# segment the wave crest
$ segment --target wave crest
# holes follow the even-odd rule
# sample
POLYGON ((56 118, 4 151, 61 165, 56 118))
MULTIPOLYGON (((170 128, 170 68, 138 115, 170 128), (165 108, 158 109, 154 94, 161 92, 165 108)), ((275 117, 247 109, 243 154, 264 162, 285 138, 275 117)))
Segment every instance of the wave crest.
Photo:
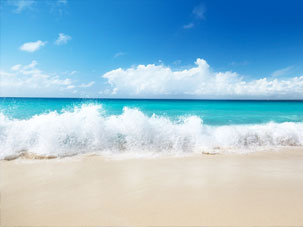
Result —
POLYGON ((178 154, 188 152, 198 152, 215 150, 219 147, 223 150, 241 151, 263 147, 290 146, 303 146, 303 123, 271 123, 255 125, 243 125, 215 126, 204 125, 202 119, 197 116, 190 116, 181 118, 175 122, 167 118, 154 115, 149 117, 139 110, 125 107, 122 114, 107 116, 100 105, 84 105, 71 111, 65 111, 61 113, 53 112, 34 116, 26 120, 10 119, 0 112, 0 158, 3 159, 9 156, 17 155, 26 151, 37 155, 61 157, 84 153, 104 153, 109 154, 122 153, 135 153, 139 154, 155 153, 178 154))

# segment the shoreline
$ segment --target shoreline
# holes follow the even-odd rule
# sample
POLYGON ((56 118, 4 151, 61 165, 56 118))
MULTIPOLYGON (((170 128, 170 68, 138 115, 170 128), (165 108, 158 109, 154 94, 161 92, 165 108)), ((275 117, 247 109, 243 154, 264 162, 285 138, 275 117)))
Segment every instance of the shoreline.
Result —
POLYGON ((20 159, 9 161, 0 160, 1 218, 1 225, 6 226, 145 226, 150 225, 159 226, 303 226, 303 218, 301 214, 303 207, 303 148, 280 151, 274 151, 239 154, 197 155, 182 157, 168 157, 113 160, 96 155, 90 155, 77 156, 60 159, 20 159))
POLYGON ((62 156, 37 154, 30 152, 26 151, 22 151, 16 154, 6 156, 1 159, 0 158, 0 162, 4 161, 40 160, 58 160, 79 159, 89 157, 97 157, 110 160, 119 160, 154 159, 161 158, 159 159, 174 158, 198 158, 203 157, 206 155, 221 155, 225 156, 234 155, 250 155, 257 154, 255 155, 268 154, 273 153, 273 154, 289 152, 303 152, 303 146, 293 146, 269 147, 245 148, 246 152, 243 152, 244 149, 236 148, 222 148, 218 146, 211 149, 203 149, 199 152, 189 152, 171 153, 151 152, 147 153, 131 152, 112 153, 106 152, 95 152, 68 154, 62 156))

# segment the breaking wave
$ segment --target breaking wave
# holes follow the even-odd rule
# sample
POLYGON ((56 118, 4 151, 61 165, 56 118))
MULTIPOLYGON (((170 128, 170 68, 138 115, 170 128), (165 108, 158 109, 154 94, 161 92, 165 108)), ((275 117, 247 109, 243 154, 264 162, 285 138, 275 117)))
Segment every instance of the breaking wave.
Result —
POLYGON ((197 116, 187 116, 181 117, 177 120, 172 120, 166 117, 153 115, 149 117, 139 110, 125 107, 122 114, 107 116, 101 105, 83 105, 70 111, 65 111, 61 113, 55 112, 33 116, 32 118, 23 120, 9 118, 0 112, 0 159, 22 155, 26 151, 38 157, 61 157, 85 153, 108 154, 135 154, 139 155, 152 154, 179 154, 203 152, 245 152, 257 150, 261 148, 274 148, 284 146, 303 146, 303 123, 295 123, 291 122, 258 124, 254 125, 237 125, 215 126, 204 125, 202 119, 197 116))

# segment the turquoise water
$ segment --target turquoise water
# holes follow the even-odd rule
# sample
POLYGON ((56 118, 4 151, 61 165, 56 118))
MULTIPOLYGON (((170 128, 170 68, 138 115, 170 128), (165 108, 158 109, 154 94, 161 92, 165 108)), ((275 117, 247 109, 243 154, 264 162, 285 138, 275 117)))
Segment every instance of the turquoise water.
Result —
POLYGON ((12 156, 18 157, 25 152, 29 152, 39 155, 50 155, 60 157, 89 153, 104 155, 123 155, 123 157, 140 157, 150 155, 199 153, 204 151, 211 152, 237 152, 244 153, 293 146, 303 148, 303 101, 229 101, 207 100, 147 100, 109 99, 63 99, 41 98, 0 98, 0 159, 12 156))
POLYGON ((22 119, 28 119, 34 116, 55 111, 60 113, 63 111, 71 111, 76 107, 80 107, 85 104, 98 104, 103 106, 102 111, 107 115, 118 115, 122 113, 124 107, 134 108, 138 109, 148 116, 155 114, 159 116, 165 116, 171 119, 175 119, 181 116, 188 116, 193 115, 201 117, 204 124, 215 125, 248 124, 258 124, 270 122, 275 122, 279 123, 286 122, 303 122, 303 101, 246 101, 190 100, 142 100, 120 99, 68 99, 46 98, 0 98, 0 112, 11 118, 22 119))

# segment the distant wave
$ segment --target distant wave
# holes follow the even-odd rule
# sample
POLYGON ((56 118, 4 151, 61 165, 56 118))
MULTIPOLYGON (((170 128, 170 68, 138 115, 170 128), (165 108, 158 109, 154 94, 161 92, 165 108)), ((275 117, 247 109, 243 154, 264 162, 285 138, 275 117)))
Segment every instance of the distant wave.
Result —
POLYGON ((34 116, 28 120, 11 119, 0 112, 0 160, 12 156, 17 156, 29 152, 39 157, 61 157, 86 153, 109 154, 135 154, 139 156, 147 154, 181 154, 197 152, 223 152, 227 151, 238 152, 254 151, 260 148, 273 148, 283 146, 303 146, 303 123, 295 123, 291 122, 248 125, 211 126, 203 124, 203 120, 196 116, 187 116, 174 121, 167 118, 154 115, 149 117, 137 109, 124 108, 121 115, 106 116, 101 105, 90 105, 81 105, 83 106, 61 113, 53 112, 34 116))

